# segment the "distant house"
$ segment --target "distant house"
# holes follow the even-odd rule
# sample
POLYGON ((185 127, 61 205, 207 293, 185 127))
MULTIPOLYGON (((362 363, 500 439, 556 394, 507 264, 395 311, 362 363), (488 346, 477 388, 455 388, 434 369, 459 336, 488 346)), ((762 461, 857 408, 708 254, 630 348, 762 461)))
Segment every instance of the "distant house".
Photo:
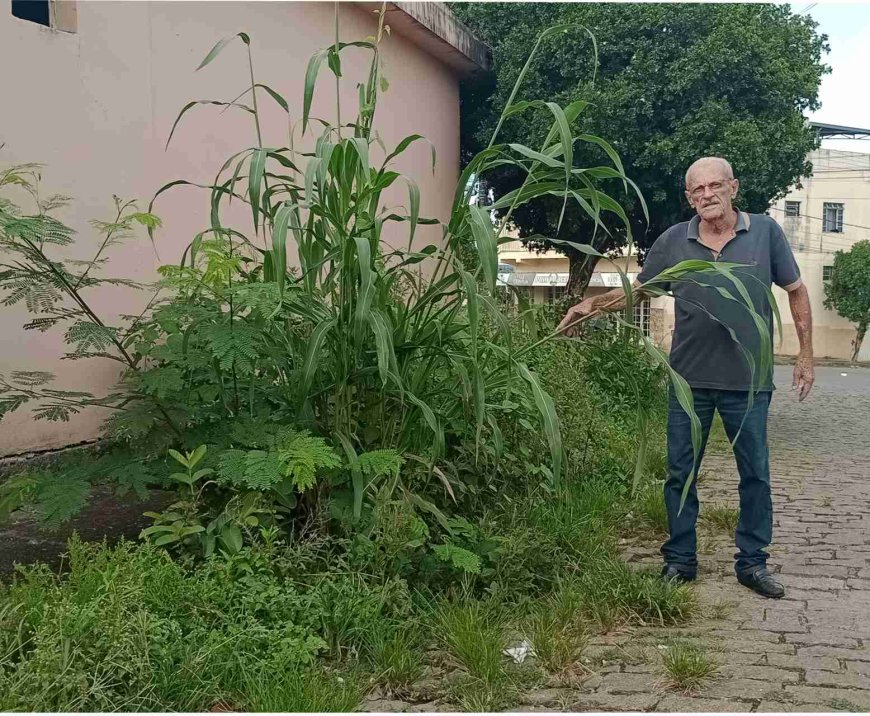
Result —
MULTIPOLYGON (((75 201, 60 218, 79 231, 84 256, 95 239, 88 221, 111 218, 112 195, 147 201, 162 184, 180 178, 210 184, 224 158, 255 143, 250 115, 196 106, 178 127, 168 152, 163 149, 175 117, 190 99, 230 100, 250 84, 244 44, 229 45, 215 62, 196 74, 194 70, 216 41, 242 31, 251 35, 255 78, 287 97, 294 122, 301 116, 304 73, 310 55, 334 42, 335 4, 326 2, 126 2, 81 0, 15 0, 0 7, 0 95, 4 98, 0 126, 0 165, 43 162, 46 193, 68 194, 75 201)), ((447 218, 459 172, 459 80, 489 62, 489 50, 458 21, 444 3, 430 2, 387 2, 387 22, 392 30, 380 49, 390 89, 381 95, 375 123, 385 144, 394 145, 412 132, 426 136, 438 153, 433 175, 430 149, 420 142, 401 157, 398 167, 418 181, 422 215, 447 218)), ((0 329, 4 337, 0 373, 23 368, 55 372, 59 387, 101 391, 110 388, 118 374, 112 364, 59 362, 62 335, 22 331, 24 311, 0 309, 0 329)), ((156 210, 165 221, 156 241, 159 260, 147 239, 113 252, 111 274, 150 281, 158 264, 177 260, 195 233, 208 225, 208 194, 187 190, 165 196, 156 210)), ((6 417, 0 430, 0 455, 65 445, 93 437, 102 416, 94 413, 69 423, 32 422, 23 411, 6 417)), ((341 40, 361 40, 375 33, 377 2, 339 3, 338 14, 341 40)), ((357 105, 357 83, 365 77, 370 54, 354 47, 343 54, 341 100, 346 113, 357 105)), ((103 305, 118 313, 138 313, 147 299, 121 290, 105 292, 103 305)), ((287 145, 288 120, 277 107, 264 118, 264 141, 287 145)), ((323 78, 315 93, 312 115, 334 118, 335 84, 323 78)), ((421 227, 421 240, 441 237, 437 227, 421 227)), ((395 203, 406 201, 397 191, 395 203)))

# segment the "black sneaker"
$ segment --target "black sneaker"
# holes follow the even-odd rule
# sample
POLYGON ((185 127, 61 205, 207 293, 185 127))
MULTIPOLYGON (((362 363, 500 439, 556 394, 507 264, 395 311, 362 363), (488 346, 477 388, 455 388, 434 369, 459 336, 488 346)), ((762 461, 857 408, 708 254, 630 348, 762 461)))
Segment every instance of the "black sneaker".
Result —
POLYGON ((777 599, 782 598, 785 594, 785 588, 770 574, 765 566, 760 566, 750 572, 736 575, 738 582, 764 597, 777 599))
POLYGON ((673 564, 665 564, 660 575, 667 580, 674 580, 680 582, 686 583, 695 581, 696 577, 696 572, 692 571, 687 571, 673 564))

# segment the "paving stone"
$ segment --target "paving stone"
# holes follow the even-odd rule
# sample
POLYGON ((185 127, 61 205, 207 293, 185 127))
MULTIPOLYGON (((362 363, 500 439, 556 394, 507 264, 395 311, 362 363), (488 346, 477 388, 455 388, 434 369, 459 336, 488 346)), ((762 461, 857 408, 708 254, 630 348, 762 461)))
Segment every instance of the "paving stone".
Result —
POLYGON ((520 703, 524 705, 536 706, 559 705, 566 703, 566 699, 570 699, 574 694, 573 690, 568 688, 551 688, 532 691, 525 694, 521 697, 520 703))
POLYGON ((585 695, 581 698, 571 703, 568 708, 571 712, 586 711, 605 711, 638 712, 649 711, 653 709, 661 698, 660 694, 647 693, 627 694, 595 693, 595 694, 585 695))
POLYGON ((852 648, 834 647, 822 645, 814 645, 812 646, 801 646, 797 653, 802 656, 820 656, 857 661, 870 662, 870 651, 866 647, 862 648, 852 648))
POLYGON ((734 700, 726 700, 699 698, 677 695, 671 695, 663 698, 656 706, 656 712, 687 713, 722 712, 731 713, 744 713, 750 711, 751 704, 734 700))
POLYGON ((658 677, 654 675, 646 673, 613 673, 603 676, 598 692, 604 691, 614 693, 632 693, 649 691, 653 690, 658 677))
POLYGON ((781 573, 784 578, 793 576, 818 577, 842 577, 844 578, 848 576, 848 568, 839 564, 823 565, 797 565, 789 564, 783 566, 781 573))
POLYGON ((760 699, 773 692, 781 691, 783 685, 782 682, 741 678, 739 679, 721 679, 707 685, 701 689, 700 695, 707 698, 716 698, 746 700, 760 699))
POLYGON ((411 705, 408 710, 410 712, 434 712, 458 710, 454 708, 436 701, 430 701, 432 702, 427 702, 411 705))
POLYGON ((786 642, 799 645, 823 645, 852 648, 860 647, 860 645, 853 630, 814 629, 811 633, 804 634, 792 633, 788 633, 784 634, 786 642))
POLYGON ((771 700, 762 700, 754 712, 761 713, 777 713, 786 712, 809 713, 816 713, 822 711, 831 709, 823 709, 817 704, 790 703, 771 700))
POLYGON ((796 685, 786 685, 785 690, 794 700, 809 704, 818 704, 826 706, 822 711, 831 711, 831 702, 846 700, 863 710, 870 709, 870 691, 818 686, 796 685))
POLYGON ((832 657, 803 655, 799 650, 797 655, 777 654, 771 653, 766 655, 766 660, 769 665, 792 669, 811 669, 838 672, 842 671, 839 660, 832 657))
POLYGON ((795 654, 797 649, 796 645, 785 643, 774 643, 758 640, 754 640, 739 638, 726 639, 716 645, 720 648, 738 652, 757 654, 768 654, 772 653, 787 654, 795 654))
POLYGON ((870 678, 866 675, 852 672, 846 673, 834 673, 827 671, 806 670, 805 675, 806 684, 828 686, 842 686, 854 688, 866 689, 870 690, 870 678))
POLYGON ((720 671, 722 674, 732 678, 777 681, 798 683, 800 674, 796 671, 779 668, 772 666, 750 665, 729 665, 725 664, 720 667, 720 671))
POLYGON ((789 587, 804 590, 821 590, 827 592, 843 588, 847 585, 845 579, 829 577, 817 577, 783 576, 783 585, 788 589, 789 587))
POLYGON ((391 713, 396 712, 404 712, 410 705, 402 700, 380 699, 379 700, 369 701, 366 702, 366 711, 373 712, 387 712, 391 713))

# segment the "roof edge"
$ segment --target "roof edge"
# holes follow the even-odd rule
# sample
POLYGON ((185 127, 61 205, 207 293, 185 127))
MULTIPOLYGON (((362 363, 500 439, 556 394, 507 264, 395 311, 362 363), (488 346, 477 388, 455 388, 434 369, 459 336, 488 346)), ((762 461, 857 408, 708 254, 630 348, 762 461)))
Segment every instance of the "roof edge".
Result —
MULTIPOLYGON (((463 76, 491 67, 491 50, 487 45, 475 37, 471 30, 460 21, 444 2, 428 2, 399 1, 386 3, 386 22, 392 30, 410 40, 463 76)), ((354 4, 380 11, 382 2, 362 2, 354 4)))

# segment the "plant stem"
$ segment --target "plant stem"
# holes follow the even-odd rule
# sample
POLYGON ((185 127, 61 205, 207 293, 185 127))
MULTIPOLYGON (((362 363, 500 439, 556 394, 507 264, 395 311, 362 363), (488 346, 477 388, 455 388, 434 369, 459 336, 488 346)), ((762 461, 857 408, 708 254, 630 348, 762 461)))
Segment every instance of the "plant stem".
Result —
MULTIPOLYGON (((43 262, 64 286, 68 294, 92 320, 95 324, 109 331, 109 329, 90 307, 74 287, 70 285, 66 277, 45 255, 42 250, 25 237, 21 237, 38 254, 43 262)), ((112 332, 110 340, 121 354, 128 365, 133 370, 137 370, 137 363, 127 351, 123 345, 112 332)), ((167 424, 177 436, 181 437, 181 432, 164 408, 159 403, 155 403, 167 424)))
MULTIPOLYGON (((341 114, 340 91, 340 78, 337 73, 335 77, 336 87, 336 99, 337 125, 338 139, 342 140, 341 125, 341 114)), ((334 50, 338 59, 339 51, 339 1, 334 2, 334 15, 335 39, 334 50)))

